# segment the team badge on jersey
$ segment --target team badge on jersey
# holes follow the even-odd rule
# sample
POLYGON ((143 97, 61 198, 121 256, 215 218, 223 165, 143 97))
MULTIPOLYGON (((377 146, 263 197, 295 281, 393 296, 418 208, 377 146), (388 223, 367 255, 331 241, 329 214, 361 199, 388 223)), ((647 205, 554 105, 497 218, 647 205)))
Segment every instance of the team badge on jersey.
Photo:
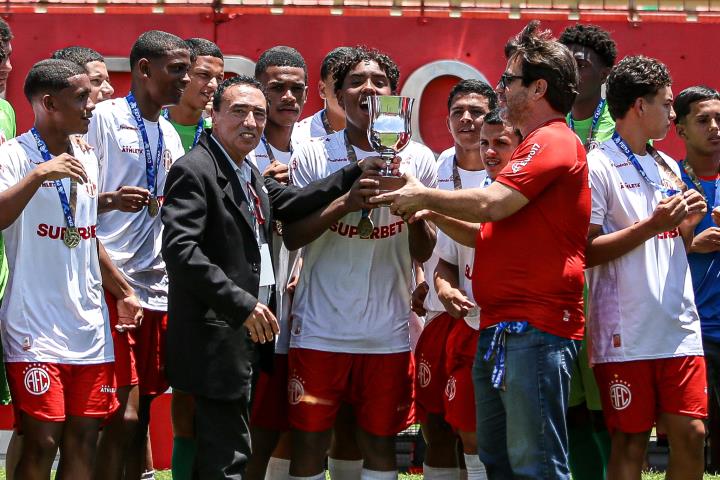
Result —
POLYGON ((616 410, 623 410, 629 406, 632 400, 632 395, 629 383, 622 380, 618 379, 616 374, 616 378, 609 383, 609 390, 611 405, 616 410))
POLYGON ((170 169, 173 161, 171 152, 167 149, 165 149, 163 153, 163 164, 166 172, 169 172, 170 169))
POLYGON ((30 364, 24 371, 24 379, 23 383, 28 393, 38 396, 46 393, 50 387, 50 377, 45 366, 38 364, 30 364))
POLYGON ((424 358, 419 361, 417 372, 417 378, 419 382, 420 387, 423 388, 427 387, 431 381, 431 370, 429 365, 424 358))

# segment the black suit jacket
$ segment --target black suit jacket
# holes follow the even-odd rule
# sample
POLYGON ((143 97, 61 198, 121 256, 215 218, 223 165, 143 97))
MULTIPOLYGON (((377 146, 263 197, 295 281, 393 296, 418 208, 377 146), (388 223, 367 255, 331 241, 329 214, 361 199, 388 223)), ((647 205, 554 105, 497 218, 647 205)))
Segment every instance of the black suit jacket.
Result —
MULTIPOLYGON (((169 294, 166 371, 171 387, 215 399, 236 399, 247 394, 252 371, 251 364, 258 356, 258 347, 251 342, 243 323, 257 303, 260 271, 260 253, 255 237, 252 217, 240 181, 225 155, 215 140, 203 135, 197 146, 173 164, 166 181, 162 219, 164 226, 162 251, 169 278, 169 294)), ((294 221, 322 207, 347 191, 360 174, 358 166, 351 166, 304 189, 283 186, 271 179, 264 179, 256 168, 252 165, 252 182, 260 201, 260 207, 266 221, 262 226, 268 243, 272 243, 271 220, 294 221)))

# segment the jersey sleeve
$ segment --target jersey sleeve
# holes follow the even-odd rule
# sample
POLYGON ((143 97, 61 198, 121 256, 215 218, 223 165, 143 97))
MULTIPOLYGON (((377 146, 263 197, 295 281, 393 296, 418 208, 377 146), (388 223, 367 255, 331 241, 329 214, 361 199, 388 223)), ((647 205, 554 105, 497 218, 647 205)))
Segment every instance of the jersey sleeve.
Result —
POLYGON ((0 192, 4 191, 15 185, 20 181, 22 176, 19 170, 15 155, 6 143, 4 146, 0 147, 0 192))
POLYGON ((435 251, 440 258, 449 263, 455 265, 459 265, 458 254, 458 250, 456 242, 443 232, 438 230, 437 237, 437 241, 435 251))
POLYGON ((588 155, 589 181, 591 192, 592 205, 590 223, 596 225, 603 225, 608 211, 608 203, 610 191, 609 186, 609 182, 607 169, 605 168, 604 155, 600 150, 594 150, 588 155))
POLYGON ((570 172, 578 163, 578 147, 582 149, 573 133, 572 143, 569 139, 556 139, 557 135, 549 132, 543 135, 536 135, 533 141, 524 142, 514 153, 510 161, 497 177, 497 181, 519 192, 530 200, 538 196, 550 185, 558 179, 570 172))
POLYGON ((417 170, 416 171, 418 180, 426 186, 430 188, 437 188, 438 184, 438 164, 432 152, 426 146, 421 146, 418 152, 418 159, 416 165, 417 170))
POLYGON ((93 149, 98 162, 98 186, 99 192, 105 192, 104 183, 105 185, 105 176, 106 170, 105 166, 107 161, 107 143, 104 137, 105 133, 107 130, 104 125, 104 120, 101 114, 96 113, 91 118, 87 136, 87 141, 93 149))
POLYGON ((290 171, 291 183, 299 187, 304 187, 316 180, 323 177, 318 171, 318 167, 317 162, 314 142, 307 142, 302 144, 294 151, 290 161, 290 171))

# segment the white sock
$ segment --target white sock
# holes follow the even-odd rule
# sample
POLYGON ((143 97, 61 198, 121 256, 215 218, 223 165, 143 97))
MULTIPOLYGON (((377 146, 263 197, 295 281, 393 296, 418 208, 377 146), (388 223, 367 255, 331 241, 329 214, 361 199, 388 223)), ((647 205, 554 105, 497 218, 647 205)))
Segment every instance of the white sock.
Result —
POLYGON ((331 480, 360 480, 363 464, 363 460, 347 460, 335 459, 329 456, 328 461, 328 469, 331 480))
POLYGON ((390 471, 376 471, 363 468, 361 474, 361 480, 394 480, 398 479, 398 470, 390 471))
POLYGON ((267 468, 266 469, 265 480, 288 480, 289 476, 290 460, 275 457, 271 457, 268 462, 267 468))
POLYGON ((467 470, 467 480, 486 480, 488 479, 485 467, 479 458, 478 454, 464 454, 464 457, 467 470))
POLYGON ((325 473, 324 471, 316 475, 305 477, 288 475, 288 479, 291 480, 325 480, 325 473))
POLYGON ((423 464, 423 476, 425 480, 460 480, 460 468, 445 468, 431 467, 426 464, 423 464))
POLYGON ((150 470, 142 473, 141 478, 141 480, 155 480, 155 472, 154 470, 150 470))

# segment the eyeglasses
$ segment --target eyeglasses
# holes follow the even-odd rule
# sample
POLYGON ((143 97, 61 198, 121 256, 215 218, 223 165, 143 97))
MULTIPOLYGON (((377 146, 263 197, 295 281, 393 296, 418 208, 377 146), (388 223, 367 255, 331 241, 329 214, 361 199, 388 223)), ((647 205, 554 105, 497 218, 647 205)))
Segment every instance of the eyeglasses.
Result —
POLYGON ((519 75, 513 75, 507 72, 502 74, 498 83, 498 86, 503 90, 505 90, 514 80, 523 78, 523 76, 519 75))

